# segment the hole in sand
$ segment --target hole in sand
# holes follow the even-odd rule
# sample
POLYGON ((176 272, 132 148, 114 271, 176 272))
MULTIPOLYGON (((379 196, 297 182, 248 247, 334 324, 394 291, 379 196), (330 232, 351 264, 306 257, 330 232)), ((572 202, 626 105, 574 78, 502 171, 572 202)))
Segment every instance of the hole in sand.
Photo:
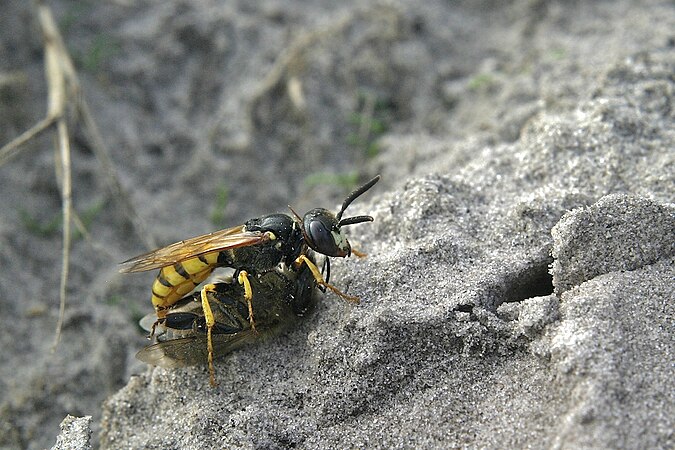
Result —
POLYGON ((457 312, 473 313, 476 306, 495 312, 501 304, 522 301, 530 298, 550 295, 554 293, 553 279, 548 270, 549 266, 554 260, 548 256, 519 265, 513 265, 497 276, 493 282, 482 285, 476 293, 475 303, 467 303, 458 305, 453 308, 457 312))
POLYGON ((552 258, 547 258, 541 261, 535 261, 528 267, 521 270, 517 270, 507 275, 505 281, 504 297, 503 302, 515 302, 522 301, 529 298, 549 295, 553 293, 554 289, 552 275, 548 272, 549 265, 553 262, 552 258))

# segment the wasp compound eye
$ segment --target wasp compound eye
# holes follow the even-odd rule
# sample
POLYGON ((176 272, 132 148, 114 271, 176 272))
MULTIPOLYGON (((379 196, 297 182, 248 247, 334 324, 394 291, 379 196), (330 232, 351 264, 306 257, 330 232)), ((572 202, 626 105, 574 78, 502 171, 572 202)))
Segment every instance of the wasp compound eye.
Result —
POLYGON ((336 218, 330 211, 322 208, 316 208, 304 215, 303 225, 308 246, 318 252, 327 256, 342 257, 349 255, 351 250, 349 244, 341 231, 336 218))

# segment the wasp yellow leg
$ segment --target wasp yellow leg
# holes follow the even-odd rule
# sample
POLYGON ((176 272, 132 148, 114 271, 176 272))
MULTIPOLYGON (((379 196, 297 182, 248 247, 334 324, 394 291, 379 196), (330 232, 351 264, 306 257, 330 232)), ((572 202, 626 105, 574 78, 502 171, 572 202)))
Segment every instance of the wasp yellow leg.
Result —
POLYGON ((215 377, 215 369, 213 361, 212 329, 215 324, 215 319, 208 300, 207 292, 215 290, 215 284, 206 284, 201 291, 201 301, 207 328, 207 340, 208 362, 210 378, 210 382, 212 386, 218 386, 215 377))
POLYGON ((244 295, 247 302, 249 315, 249 320, 252 330, 256 332, 255 324, 253 315, 252 298, 253 298, 252 289, 248 277, 248 273, 242 269, 238 276, 238 281, 244 288, 244 295))
POLYGON ((367 257, 367 254, 356 250, 353 248, 352 247, 351 252, 352 254, 360 258, 364 258, 367 257))
POLYGON ((333 291, 334 293, 348 301, 356 304, 360 303, 360 299, 354 296, 350 296, 342 292, 336 287, 326 282, 323 278, 317 266, 305 255, 300 255, 295 261, 296 265, 306 264, 312 273, 317 283, 333 291))

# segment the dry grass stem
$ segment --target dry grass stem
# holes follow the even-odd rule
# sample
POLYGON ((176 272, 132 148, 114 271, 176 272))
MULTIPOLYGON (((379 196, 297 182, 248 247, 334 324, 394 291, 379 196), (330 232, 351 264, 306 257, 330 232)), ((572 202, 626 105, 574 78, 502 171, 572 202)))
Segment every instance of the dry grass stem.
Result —
POLYGON ((104 144, 97 126, 81 93, 79 80, 73 63, 61 37, 50 9, 41 0, 36 5, 37 19, 43 35, 45 74, 48 91, 47 113, 43 119, 5 145, 0 150, 0 167, 19 154, 24 144, 55 125, 56 129, 55 150, 55 171, 61 197, 63 222, 62 237, 62 262, 59 295, 60 303, 59 314, 52 351, 55 349, 60 339, 64 318, 69 268, 71 241, 71 222, 75 225, 88 242, 93 243, 83 221, 73 212, 72 189, 70 135, 68 123, 69 109, 77 112, 83 121, 92 149, 102 166, 107 183, 113 196, 120 204, 120 208, 128 219, 136 233, 150 249, 156 246, 153 238, 131 204, 129 196, 120 183, 108 152, 104 144))

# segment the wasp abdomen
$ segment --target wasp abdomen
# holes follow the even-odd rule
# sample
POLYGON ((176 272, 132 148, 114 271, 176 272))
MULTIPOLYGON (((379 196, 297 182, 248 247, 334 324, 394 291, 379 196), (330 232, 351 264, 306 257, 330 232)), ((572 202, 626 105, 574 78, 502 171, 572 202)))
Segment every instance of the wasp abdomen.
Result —
POLYGON ((221 252, 211 252, 192 258, 161 268, 159 273, 152 286, 152 302, 159 315, 159 313, 172 305, 181 298, 190 292, 198 285, 206 279, 219 264, 219 259, 221 252))

